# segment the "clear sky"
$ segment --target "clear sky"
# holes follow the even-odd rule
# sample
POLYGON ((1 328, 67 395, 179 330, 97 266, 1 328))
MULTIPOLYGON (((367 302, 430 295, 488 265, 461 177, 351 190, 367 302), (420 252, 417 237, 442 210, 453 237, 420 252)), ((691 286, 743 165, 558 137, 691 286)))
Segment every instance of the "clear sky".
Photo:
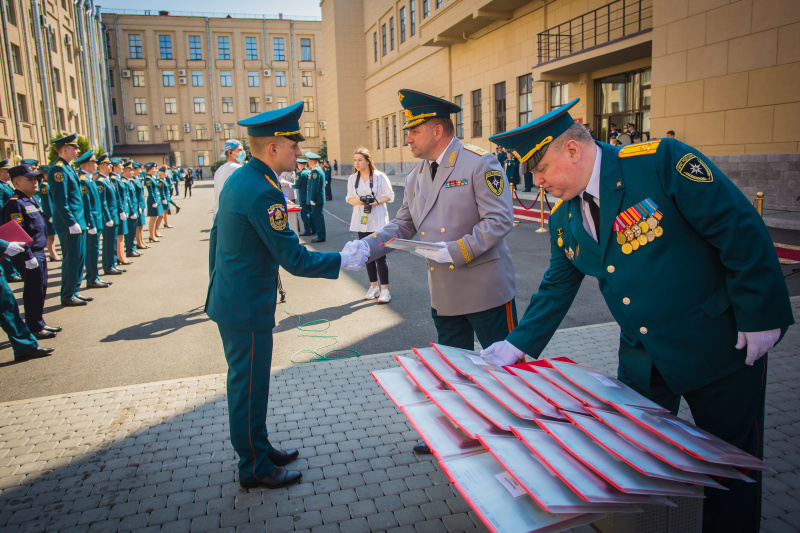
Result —
POLYGON ((180 12, 246 13, 251 14, 268 14, 272 15, 282 13, 286 16, 321 16, 320 0, 292 0, 288 2, 284 0, 263 0, 259 1, 251 0, 230 1, 210 0, 138 0, 134 2, 127 0, 95 0, 95 4, 110 9, 161 10, 180 12))

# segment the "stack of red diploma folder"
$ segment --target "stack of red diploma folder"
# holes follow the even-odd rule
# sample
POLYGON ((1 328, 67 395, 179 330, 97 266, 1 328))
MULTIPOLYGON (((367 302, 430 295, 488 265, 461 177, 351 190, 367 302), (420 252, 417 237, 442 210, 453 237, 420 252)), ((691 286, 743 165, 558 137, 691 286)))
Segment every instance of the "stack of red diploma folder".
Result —
POLYGON ((753 481, 744 474, 750 470, 770 470, 763 462, 670 413, 603 371, 560 358, 500 367, 487 362, 475 352, 434 344, 430 348, 414 349, 417 358, 395 356, 401 367, 371 372, 374 378, 406 416, 434 453, 450 480, 492 532, 557 532, 593 522, 610 513, 637 513, 646 505, 676 506, 669 497, 703 498, 703 487, 723 488, 718 482, 722 477, 753 481))

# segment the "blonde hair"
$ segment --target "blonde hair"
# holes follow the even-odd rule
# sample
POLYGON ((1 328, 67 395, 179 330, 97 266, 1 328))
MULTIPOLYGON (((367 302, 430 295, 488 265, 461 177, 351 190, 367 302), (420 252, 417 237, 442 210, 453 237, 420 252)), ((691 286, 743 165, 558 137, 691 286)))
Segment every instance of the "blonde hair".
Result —
POLYGON ((354 151, 354 155, 361 155, 365 159, 368 164, 371 174, 376 170, 374 165, 372 161, 371 155, 369 151, 366 147, 361 146, 354 151))

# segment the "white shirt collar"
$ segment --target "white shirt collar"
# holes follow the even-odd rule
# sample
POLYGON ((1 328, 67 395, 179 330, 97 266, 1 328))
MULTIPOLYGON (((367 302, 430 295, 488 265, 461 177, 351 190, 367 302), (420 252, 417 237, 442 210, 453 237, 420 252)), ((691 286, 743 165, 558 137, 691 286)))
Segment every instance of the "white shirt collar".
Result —
MULTIPOLYGON (((435 161, 440 167, 445 156, 449 151, 451 146, 455 141, 456 137, 454 136, 451 140, 450 142, 437 158, 435 161)), ((431 163, 434 161, 428 161, 431 163)))
POLYGON ((595 144, 596 152, 596 156, 591 176, 584 191, 580 192, 580 197, 583 198, 583 192, 587 192, 595 198, 599 207, 600 204, 600 176, 602 153, 601 148, 595 144))

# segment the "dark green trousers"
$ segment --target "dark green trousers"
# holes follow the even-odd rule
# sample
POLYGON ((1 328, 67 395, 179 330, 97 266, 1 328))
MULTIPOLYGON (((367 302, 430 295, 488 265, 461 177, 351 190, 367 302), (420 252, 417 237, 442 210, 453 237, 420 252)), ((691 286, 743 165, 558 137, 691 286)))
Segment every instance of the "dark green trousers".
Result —
POLYGON ((98 266, 100 250, 100 233, 103 229, 98 229, 98 232, 94 234, 86 234, 86 253, 85 278, 87 282, 92 283, 99 281, 99 277, 98 266))
POLYGON ((227 383, 227 393, 231 442, 239 458, 239 482, 257 482, 276 468, 267 456, 273 449, 268 439, 266 424, 270 374, 273 344, 272 331, 255 332, 238 330, 218 325, 228 366, 227 383))
MULTIPOLYGON (((756 457, 763 458, 763 445, 766 382, 767 376, 767 356, 765 355, 751 367, 747 366, 732 374, 699 389, 683 394, 697 426, 756 457)), ((737 480, 723 479, 719 482, 730 490, 724 490, 706 488, 703 512, 703 532, 758 532, 760 528, 762 481, 761 472, 751 471, 748 475, 757 483, 747 483, 737 480)), ((649 392, 644 390, 626 376, 623 367, 619 371, 619 379, 676 415, 682 398, 670 390, 657 368, 653 365, 651 371, 649 392)))
POLYGON ((86 232, 82 232, 78 234, 71 234, 67 231, 62 232, 58 232, 58 237, 62 247, 61 280, 61 292, 60 290, 61 301, 66 301, 75 298, 81 283, 86 256, 85 245, 86 247, 86 232))
POLYGON ((102 262, 104 270, 110 270, 116 267, 117 263, 117 259, 116 255, 117 249, 117 239, 116 239, 118 231, 116 226, 103 228, 103 257, 102 262))
POLYGON ((18 305, 13 293, 5 279, 0 275, 0 326, 7 335, 15 356, 32 350, 38 347, 38 343, 20 316, 18 305))
POLYGON ((474 350, 474 338, 477 334, 480 344, 485 348, 494 343, 505 339, 508 334, 517 324, 517 314, 514 299, 503 305, 483 311, 464 315, 446 316, 440 316, 435 309, 431 308, 431 314, 437 331, 438 343, 449 346, 470 350, 474 350))

